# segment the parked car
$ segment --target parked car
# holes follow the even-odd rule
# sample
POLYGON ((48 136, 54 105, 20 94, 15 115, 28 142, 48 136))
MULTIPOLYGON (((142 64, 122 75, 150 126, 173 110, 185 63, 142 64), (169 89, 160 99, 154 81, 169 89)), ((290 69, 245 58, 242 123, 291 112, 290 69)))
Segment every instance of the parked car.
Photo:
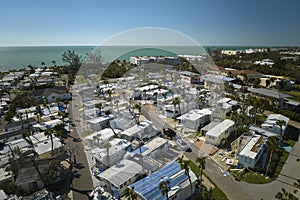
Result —
POLYGON ((183 139, 179 137, 178 139, 177 137, 177 142, 182 149, 187 152, 191 152, 192 150, 191 149, 183 139))
POLYGON ((170 138, 170 139, 174 139, 172 138, 176 137, 176 132, 173 130, 169 128, 165 128, 167 129, 163 129, 163 134, 170 138))

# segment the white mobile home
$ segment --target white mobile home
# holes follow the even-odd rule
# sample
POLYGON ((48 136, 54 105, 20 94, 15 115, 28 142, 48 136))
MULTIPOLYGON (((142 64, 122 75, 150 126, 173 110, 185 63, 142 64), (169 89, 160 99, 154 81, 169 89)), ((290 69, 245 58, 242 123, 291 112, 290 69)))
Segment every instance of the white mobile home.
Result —
POLYGON ((228 138, 230 134, 234 129, 234 124, 235 124, 232 120, 226 119, 214 127, 206 133, 205 142, 216 146, 220 145, 224 139, 228 138))
POLYGON ((260 126, 264 129, 270 131, 279 135, 280 135, 281 130, 282 128, 282 135, 286 134, 285 133, 285 131, 289 121, 289 118, 286 117, 280 114, 271 114, 267 117, 266 121, 260 126), (277 123, 281 122, 279 121, 283 121, 285 124, 280 127, 277 123))
POLYGON ((142 166, 137 163, 133 161, 124 159, 106 170, 99 175, 99 178, 104 181, 103 183, 110 189, 115 197, 118 198, 123 195, 128 185, 129 185, 135 182, 141 175, 143 171, 143 170, 142 166))
MULTIPOLYGON (((85 137, 86 145, 92 148, 96 147, 100 147, 103 146, 104 143, 109 141, 113 139, 115 135, 114 136, 113 129, 112 131, 110 128, 106 128, 104 129, 99 131, 85 137)), ((114 130, 117 133, 119 133, 119 130, 114 130)))
POLYGON ((185 114, 180 116, 181 117, 177 117, 178 120, 179 118, 181 125, 182 123, 185 128, 193 129, 194 130, 198 130, 200 127, 201 126, 207 123, 209 123, 210 119, 211 114, 212 116, 213 111, 210 109, 204 109, 200 110, 198 109, 194 109, 185 114))
POLYGON ((238 164, 245 167, 250 167, 248 168, 254 169, 259 160, 262 155, 264 151, 264 144, 265 142, 264 137, 256 134, 255 133, 246 145, 245 145, 241 151, 238 156, 238 164))

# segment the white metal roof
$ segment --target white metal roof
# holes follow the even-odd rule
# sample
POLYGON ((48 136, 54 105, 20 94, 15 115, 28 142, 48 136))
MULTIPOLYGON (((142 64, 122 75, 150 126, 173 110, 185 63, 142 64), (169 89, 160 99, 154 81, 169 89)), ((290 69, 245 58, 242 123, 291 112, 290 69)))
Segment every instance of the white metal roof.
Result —
POLYGON ((100 178, 104 179, 116 186, 120 186, 121 185, 128 180, 133 177, 137 174, 142 173, 142 166, 135 162, 130 160, 126 160, 126 159, 121 161, 115 165, 114 165, 100 174, 100 178))
POLYGON ((234 125, 234 121, 227 119, 226 119, 220 123, 207 132, 206 135, 208 135, 216 137, 220 136, 221 134, 222 133, 228 129, 232 126, 234 125))
POLYGON ((148 149, 141 154, 144 156, 146 156, 147 155, 158 148, 159 147, 165 144, 166 143, 168 143, 168 140, 165 139, 160 137, 157 137, 155 138, 148 143, 143 146, 147 148, 148 149))
MULTIPOLYGON (((106 129, 103 129, 97 132, 93 133, 92 134, 85 137, 85 139, 88 139, 93 140, 94 136, 96 136, 100 139, 98 140, 106 140, 114 136, 114 135, 113 131, 109 128, 104 128, 106 129)), ((120 131, 121 130, 117 130, 117 128, 115 131, 116 133, 120 131)))
POLYGON ((255 133, 249 142, 248 142, 239 154, 240 155, 248 157, 252 159, 255 159, 256 155, 258 154, 260 150, 263 146, 260 141, 260 143, 258 143, 259 141, 262 137, 262 136, 256 134, 255 133))

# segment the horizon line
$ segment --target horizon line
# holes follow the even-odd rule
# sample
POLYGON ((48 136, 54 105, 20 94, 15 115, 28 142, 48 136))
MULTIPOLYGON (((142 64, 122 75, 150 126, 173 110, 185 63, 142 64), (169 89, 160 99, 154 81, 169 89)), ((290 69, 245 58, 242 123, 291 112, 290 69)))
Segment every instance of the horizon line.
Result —
POLYGON ((223 45, 219 44, 215 44, 195 45, 151 45, 110 45, 82 44, 59 44, 55 45, 4 45, 0 45, 0 48, 7 47, 102 47, 100 46, 107 47, 122 47, 141 46, 139 47, 147 46, 160 47, 164 46, 183 47, 215 47, 213 46, 222 47, 300 47, 300 45, 256 45, 238 44, 239 45, 231 44, 225 44, 223 45))

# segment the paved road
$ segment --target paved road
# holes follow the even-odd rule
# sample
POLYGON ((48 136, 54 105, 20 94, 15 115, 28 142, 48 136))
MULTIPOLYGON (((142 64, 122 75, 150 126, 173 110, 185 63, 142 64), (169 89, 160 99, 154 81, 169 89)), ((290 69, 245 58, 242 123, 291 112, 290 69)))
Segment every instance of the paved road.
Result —
MULTIPOLYGON (((84 146, 82 142, 77 140, 72 140, 70 137, 69 147, 71 154, 71 160, 77 162, 74 165, 73 171, 75 176, 73 180, 71 188, 73 191, 73 200, 87 200, 89 199, 87 195, 93 190, 93 184, 91 174, 85 152, 84 146)), ((78 105, 81 100, 80 95, 74 91, 72 91, 73 96, 72 101, 69 106, 70 121, 74 122, 76 126, 72 128, 71 137, 75 138, 79 138, 82 129, 79 122, 80 118, 78 110, 79 109, 78 105)))

